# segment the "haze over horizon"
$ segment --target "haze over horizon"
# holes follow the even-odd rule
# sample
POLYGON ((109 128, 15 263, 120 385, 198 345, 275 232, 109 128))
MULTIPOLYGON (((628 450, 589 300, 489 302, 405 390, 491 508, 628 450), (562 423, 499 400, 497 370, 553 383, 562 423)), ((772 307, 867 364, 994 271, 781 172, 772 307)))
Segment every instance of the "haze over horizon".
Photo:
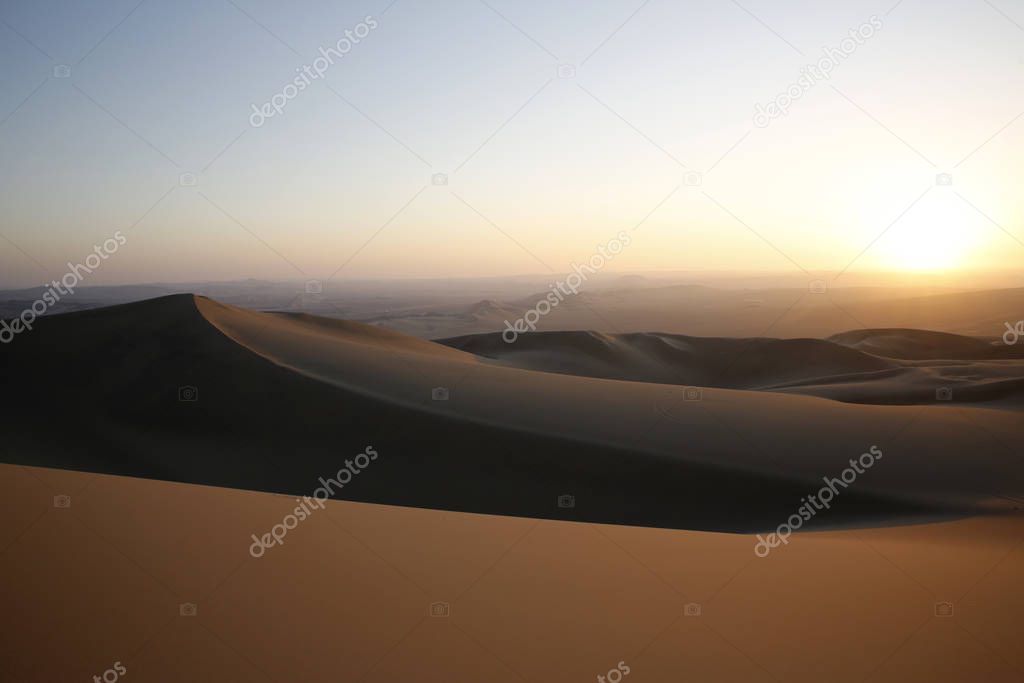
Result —
POLYGON ((1016 268, 1023 252, 1020 151, 1024 136, 1023 10, 1011 3, 875 1, 852 7, 764 3, 563 2, 548 6, 468 0, 427 7, 408 2, 344 3, 309 2, 287 7, 256 1, 173 4, 129 1, 85 7, 68 2, 28 3, 1 9, 0 192, 6 215, 0 230, 0 288, 27 287, 58 276, 119 230, 128 241, 85 285, 215 280, 497 276, 566 271, 625 230, 633 239, 607 266, 608 272, 700 269, 787 272, 982 273, 1016 268), (364 36, 257 128, 250 116, 345 35, 364 36), (867 25, 852 50, 837 59, 828 78, 808 78, 806 70, 867 25), (801 91, 784 115, 755 123, 755 113, 793 85, 801 91))

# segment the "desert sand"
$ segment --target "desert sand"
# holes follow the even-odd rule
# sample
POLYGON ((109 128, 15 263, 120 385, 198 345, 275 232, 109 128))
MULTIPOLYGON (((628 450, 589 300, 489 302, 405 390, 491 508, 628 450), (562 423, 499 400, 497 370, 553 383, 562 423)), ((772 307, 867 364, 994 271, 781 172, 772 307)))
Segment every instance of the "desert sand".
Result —
POLYGON ((1022 563, 1024 476, 1019 465, 1021 356, 984 340, 908 329, 847 330, 827 339, 718 339, 651 333, 628 335, 567 332, 526 336, 509 349, 492 335, 436 343, 371 325, 299 314, 255 312, 189 294, 42 318, 31 333, 0 350, 0 368, 18 397, 3 415, 3 498, 9 512, 0 566, 13 628, 0 668, 12 680, 86 679, 121 660, 141 680, 566 680, 601 675, 625 661, 634 680, 1019 680, 1022 661, 1015 623, 1022 563), (802 501, 872 447, 885 456, 767 558, 755 555, 756 542, 796 512, 802 501), (250 545, 352 458, 369 447, 380 456, 263 556, 253 558, 250 545), (449 603, 448 616, 429 616, 435 602, 449 603), (954 388, 949 401, 934 395, 943 382, 954 388), (180 616, 181 603, 196 603, 197 616, 180 616), (89 630, 92 617, 117 627, 89 630))
POLYGON ((129 680, 175 682, 324 681, 529 682, 594 681, 624 661, 634 681, 949 683, 1013 683, 1024 670, 1018 619, 1024 604, 1019 585, 1024 568, 1024 519, 987 517, 924 525, 803 533, 764 559, 753 556, 751 536, 518 518, 334 501, 289 532, 285 543, 258 559, 249 556, 250 535, 266 532, 295 506, 290 497, 151 480, 2 465, 0 477, 5 522, 0 539, 0 577, 8 627, 0 649, 0 679, 36 683, 93 679, 120 660, 129 680), (448 603, 448 617, 430 617, 433 603, 448 603), (70 495, 70 508, 53 508, 53 495, 70 495), (182 603, 196 605, 195 617, 180 616, 182 603))

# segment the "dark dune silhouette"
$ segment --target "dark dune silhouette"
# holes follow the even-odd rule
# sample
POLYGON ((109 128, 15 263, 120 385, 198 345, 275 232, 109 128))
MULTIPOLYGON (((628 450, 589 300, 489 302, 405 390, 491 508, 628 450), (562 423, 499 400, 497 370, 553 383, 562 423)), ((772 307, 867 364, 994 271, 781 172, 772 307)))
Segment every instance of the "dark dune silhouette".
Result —
MULTIPOLYGON (((830 510, 825 524, 874 524, 990 509, 1002 497, 1024 493, 1024 480, 1001 446, 1022 436, 1016 411, 969 406, 879 406, 846 404, 814 396, 704 388, 701 401, 691 401, 677 385, 558 375, 502 366, 461 350, 362 324, 303 315, 256 313, 185 294, 143 302, 43 318, 33 332, 0 349, 0 367, 18 399, 4 413, 3 461, 307 496, 348 459, 372 445, 381 459, 336 495, 351 500, 498 514, 707 530, 746 531, 765 529, 790 515, 802 497, 875 443, 893 457, 830 510), (559 495, 575 496, 575 508, 559 508, 559 495), (438 387, 448 390, 447 400, 435 400, 438 387)), ((824 341, 722 340, 681 342, 660 335, 640 335, 622 348, 597 335, 582 335, 583 354, 609 361, 618 353, 645 353, 660 362, 696 353, 760 374, 757 383, 770 381, 760 364, 775 363, 789 376, 803 363, 817 371, 889 372, 887 361, 824 341)))

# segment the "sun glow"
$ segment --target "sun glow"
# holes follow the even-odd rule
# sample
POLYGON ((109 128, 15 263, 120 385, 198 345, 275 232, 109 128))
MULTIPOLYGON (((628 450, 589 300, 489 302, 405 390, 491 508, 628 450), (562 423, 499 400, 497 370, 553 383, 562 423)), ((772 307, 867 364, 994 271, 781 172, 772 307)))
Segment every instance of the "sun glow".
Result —
POLYGON ((879 241, 879 255, 888 267, 908 271, 937 271, 958 269, 968 266, 971 259, 971 252, 979 243, 979 226, 976 217, 964 212, 965 208, 953 194, 929 197, 894 224, 879 241))

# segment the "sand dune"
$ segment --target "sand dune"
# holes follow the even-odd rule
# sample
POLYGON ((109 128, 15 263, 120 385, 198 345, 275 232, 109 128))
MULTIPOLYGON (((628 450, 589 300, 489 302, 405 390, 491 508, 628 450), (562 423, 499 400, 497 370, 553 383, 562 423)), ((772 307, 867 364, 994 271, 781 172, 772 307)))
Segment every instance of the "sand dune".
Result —
POLYGON ((897 366, 890 361, 822 340, 804 339, 795 340, 704 338, 650 333, 611 335, 583 331, 524 334, 512 344, 505 343, 499 333, 440 340, 442 344, 500 361, 507 366, 586 376, 649 382, 734 388, 760 388, 813 377, 885 370, 897 366))
POLYGON ((949 389, 952 401, 1018 404, 1024 399, 1024 347, 995 346, 987 341, 947 333, 905 330, 856 330, 824 339, 757 339, 704 338, 662 334, 600 334, 589 332, 527 333, 507 344, 500 334, 474 335, 439 341, 443 344, 475 354, 504 366, 564 374, 646 382, 799 393, 856 403, 934 405, 939 390, 949 389))
POLYGON ((872 354, 892 358, 915 360, 972 359, 1024 358, 1024 347, 1008 346, 966 336, 933 331, 906 329, 869 329, 851 331, 831 336, 827 340, 872 354))
MULTIPOLYGON (((190 296, 174 296, 135 304, 44 318, 30 336, 0 350, 0 368, 19 391, 20 401, 4 417, 4 461, 306 495, 344 460, 371 445, 382 455, 371 471, 338 494, 347 499, 443 509, 681 528, 740 531, 770 528, 792 513, 802 498, 874 444, 887 454, 886 466, 877 468, 816 524, 872 524, 1013 506, 1003 499, 1024 494, 1024 477, 1008 447, 1023 435, 1018 412, 1008 407, 958 403, 908 406, 856 405, 813 396, 704 387, 700 400, 689 400, 680 385, 561 375, 502 366, 470 353, 361 324, 296 315, 257 313, 190 296), (561 494, 575 495, 575 508, 558 508, 561 494), (180 400, 180 387, 194 387, 198 400, 180 400), (438 386, 448 389, 448 400, 433 400, 438 386)), ((818 342, 797 346, 796 359, 820 349, 859 370, 887 363, 855 350, 818 342)), ((688 351, 652 337, 640 342, 669 355, 688 351)), ((775 344, 766 339, 749 350, 775 359, 775 344)), ((587 342, 597 350, 606 342, 596 335, 587 342)))
POLYGON ((890 528, 826 531, 793 537, 789 546, 759 560, 751 551, 757 539, 742 535, 572 523, 332 501, 287 534, 286 543, 258 559, 249 556, 251 537, 280 522, 295 506, 286 496, 2 464, 0 492, 8 522, 0 529, 0 582, 8 623, 0 653, 0 679, 7 681, 90 681, 118 659, 127 667, 126 681, 176 683, 253 681, 499 683, 591 681, 623 659, 632 670, 624 682, 807 683, 963 683, 1019 683, 1024 660, 1020 647, 1021 575, 1024 571, 1024 518, 988 518, 890 528), (434 601, 450 603, 449 618, 427 617, 434 601), (934 616, 939 601, 953 602, 954 618, 934 616), (197 617, 178 617, 179 603, 198 603, 197 617), (52 508, 54 494, 71 494, 70 509, 52 508), (689 602, 701 605, 700 617, 684 617, 689 602))

